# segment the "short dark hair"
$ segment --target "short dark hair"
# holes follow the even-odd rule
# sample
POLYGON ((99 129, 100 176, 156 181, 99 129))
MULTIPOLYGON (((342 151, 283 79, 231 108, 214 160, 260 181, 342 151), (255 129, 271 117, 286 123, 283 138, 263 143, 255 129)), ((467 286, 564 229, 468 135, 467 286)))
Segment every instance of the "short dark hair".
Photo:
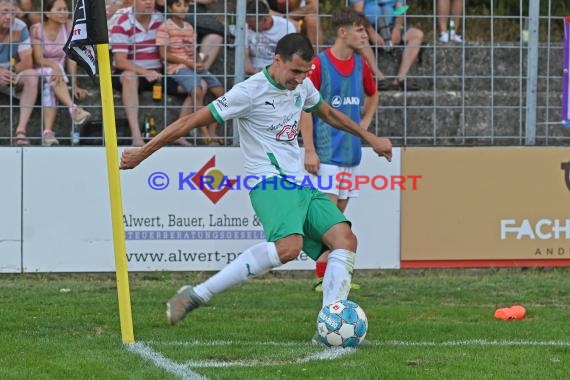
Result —
MULTIPOLYGON (((43 20, 46 21, 48 20, 48 14, 54 6, 56 0, 44 0, 43 7, 43 20)), ((66 5, 67 4, 69 8, 69 6, 66 1, 66 5)), ((19 4, 20 2, 18 1, 17 3, 19 4)), ((9 2, 13 3, 12 1, 9 2)))
POLYGON ((269 9, 267 5, 264 1, 251 0, 247 2, 246 9, 246 17, 254 17, 258 16, 263 17, 269 15, 269 9))
POLYGON ((308 62, 312 61, 314 54, 314 50, 311 41, 307 37, 300 33, 290 33, 281 38, 277 43, 275 53, 280 55, 284 61, 290 61, 295 53, 300 56, 304 61, 308 62))
POLYGON ((166 3, 167 6, 170 7, 176 3, 180 1, 182 1, 182 3, 188 3, 191 1, 189 0, 167 0, 166 3))
POLYGON ((368 27, 370 23, 364 14, 353 9, 349 7, 344 7, 339 9, 332 14, 332 18, 331 20, 332 26, 335 31, 338 31, 339 28, 352 25, 368 27))

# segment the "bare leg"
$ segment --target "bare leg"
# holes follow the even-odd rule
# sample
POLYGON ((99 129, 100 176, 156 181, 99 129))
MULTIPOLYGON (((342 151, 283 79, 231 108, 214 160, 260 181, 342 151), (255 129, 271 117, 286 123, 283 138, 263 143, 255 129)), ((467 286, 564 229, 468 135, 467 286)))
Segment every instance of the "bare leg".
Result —
POLYGON ((408 73, 412 66, 416 60, 420 50, 423 39, 423 32, 416 28, 410 28, 406 33, 404 37, 406 44, 402 58, 398 74, 398 81, 403 81, 405 77, 408 73))
POLYGON ((60 80, 56 82, 56 83, 53 87, 54 93, 57 99, 64 105, 69 108, 73 105, 73 102, 70 95, 67 85, 63 80, 60 80))
POLYGON ((216 34, 209 34, 204 36, 200 44, 200 51, 206 55, 205 59, 203 62, 205 70, 209 70, 215 61, 221 48, 223 41, 223 37, 216 34))
POLYGON ((366 44, 368 45, 360 50, 361 53, 364 57, 369 65, 369 66, 373 72, 377 80, 383 80, 385 79, 384 75, 378 67, 378 64, 376 58, 372 49, 370 45, 366 44))
POLYGON ((142 138, 139 126, 138 110, 139 106, 138 85, 138 78, 136 74, 132 72, 126 71, 121 74, 120 80, 122 85, 122 100, 131 132, 132 138, 132 145, 139 146, 144 145, 144 139, 142 138))
POLYGON ((45 106, 42 108, 44 120, 44 132, 47 131, 53 131, 53 128, 57 114, 57 108, 53 107, 45 107, 45 106))
MULTIPOLYGON (((333 194, 326 194, 329 198, 340 210, 342 213, 346 208, 346 207, 348 200, 343 200, 341 201, 347 201, 342 203, 344 203, 344 208, 340 209, 339 202, 342 200, 339 200, 337 196, 333 194)), ((317 263, 320 262, 325 262, 328 260, 328 256, 330 252, 330 250, 326 250, 328 251, 323 252, 321 256, 317 259, 317 263)))
POLYGON ((317 52, 324 50, 324 33, 321 27, 319 19, 317 14, 309 14, 304 17, 305 29, 306 34, 309 39, 315 47, 317 52))
POLYGON ((217 86, 219 87, 211 87, 208 89, 213 96, 217 98, 218 97, 222 96, 224 93, 224 88, 221 86, 217 86))
POLYGON ((22 72, 18 84, 22 86, 22 91, 20 95, 20 114, 18 124, 16 131, 21 132, 25 134, 27 130, 27 125, 30 119, 38 94, 38 83, 39 79, 36 71, 31 69, 22 72))
POLYGON ((460 30, 462 18, 463 10, 463 0, 450 0, 452 1, 451 8, 451 14, 454 20, 456 33, 460 30))
MULTIPOLYGON (((180 118, 189 115, 197 110, 199 106, 203 105, 204 94, 205 92, 201 82, 200 84, 192 89, 185 100, 182 106, 180 114, 180 118)), ((180 88, 180 91, 184 91, 184 89, 180 88)))
MULTIPOLYGON (((450 0, 437 0, 437 9, 438 25, 440 33, 447 32, 448 28, 448 22, 450 10, 450 0)), ((464 0, 459 0, 462 1, 464 0)))
POLYGON ((214 122, 212 123, 206 127, 208 131, 209 137, 213 140, 210 144, 213 146, 217 146, 221 145, 219 137, 217 135, 217 131, 218 123, 214 122))
MULTIPOLYGON (((206 85, 205 81, 202 81, 199 86, 194 88, 191 93, 191 97, 193 98, 194 107, 192 113, 203 107, 204 102, 204 98, 206 90, 206 85)), ((207 142, 207 141, 211 140, 211 135, 210 137, 208 126, 201 126, 199 129, 201 137, 207 142)))

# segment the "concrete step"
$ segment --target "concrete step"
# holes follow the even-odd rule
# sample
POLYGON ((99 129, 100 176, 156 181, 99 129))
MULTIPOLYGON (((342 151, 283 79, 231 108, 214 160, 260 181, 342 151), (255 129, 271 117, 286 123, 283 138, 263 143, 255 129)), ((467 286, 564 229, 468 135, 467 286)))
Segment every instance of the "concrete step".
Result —
MULTIPOLYGON (((518 44, 504 44, 491 46, 486 44, 443 44, 439 43, 435 45, 424 45, 419 59, 410 72, 408 76, 424 89, 449 90, 457 91, 462 89, 495 91, 516 91, 521 84, 525 85, 527 74, 527 46, 518 44)), ((538 63, 539 91, 561 91, 561 76, 563 64, 563 53, 561 44, 554 44, 547 47, 539 46, 539 59, 538 63)), ((378 66, 388 78, 397 76, 403 48, 393 48, 389 53, 379 50, 377 56, 378 66)))
MULTIPOLYGON (((520 144, 520 135, 524 136, 524 125, 526 94, 526 73, 527 47, 518 43, 489 45, 468 43, 460 45, 435 43, 424 45, 421 60, 414 66, 409 78, 423 90, 414 92, 381 91, 376 130, 378 134, 391 136, 397 144, 410 144, 458 143, 463 144, 467 141, 486 144, 497 144, 497 138, 508 144, 520 144)), ((559 127, 562 66, 562 46, 554 44, 549 47, 539 46, 539 68, 537 118, 539 135, 562 139, 568 145, 569 129, 559 127)), ((178 118, 182 98, 167 96, 166 103, 170 108, 165 111, 164 103, 153 101, 150 93, 143 93, 140 98, 140 123, 144 121, 144 115, 150 113, 154 114, 159 129, 178 118)), ((218 74, 228 89, 232 85, 235 60, 233 48, 228 48, 226 59, 219 57, 211 71, 218 74)), ((86 75, 78 79, 81 85, 89 89, 93 94, 81 104, 92 113, 94 120, 101 120, 99 89, 86 75)), ((391 53, 382 53, 378 55, 379 66, 387 76, 396 76, 402 50, 395 47, 391 53)), ((18 107, 14 107, 13 119, 3 109, 9 109, 10 98, 0 95, 0 125, 10 126, 13 134, 18 115, 18 107)), ((67 138, 70 134, 71 121, 67 111, 63 108, 58 112, 57 135, 67 138)), ((32 116, 29 127, 29 137, 40 136, 41 113, 39 105, 32 116)), ((125 117, 119 93, 115 93, 114 101, 117 124, 124 129, 125 117)), ((10 128, 0 128, 0 144, 7 145, 10 128)), ((231 126, 220 127, 219 135, 231 136, 231 126)))

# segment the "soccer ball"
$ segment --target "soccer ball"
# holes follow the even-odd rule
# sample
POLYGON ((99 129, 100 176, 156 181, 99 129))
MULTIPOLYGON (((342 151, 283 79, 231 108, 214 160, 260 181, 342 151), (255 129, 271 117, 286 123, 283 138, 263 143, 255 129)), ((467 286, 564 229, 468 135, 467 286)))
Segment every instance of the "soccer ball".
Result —
POLYGON ((349 300, 342 300, 323 307, 319 313, 317 319, 317 330, 320 341, 330 347, 355 347, 363 340, 367 332, 368 326, 368 322, 365 314, 362 308, 354 302, 349 300))

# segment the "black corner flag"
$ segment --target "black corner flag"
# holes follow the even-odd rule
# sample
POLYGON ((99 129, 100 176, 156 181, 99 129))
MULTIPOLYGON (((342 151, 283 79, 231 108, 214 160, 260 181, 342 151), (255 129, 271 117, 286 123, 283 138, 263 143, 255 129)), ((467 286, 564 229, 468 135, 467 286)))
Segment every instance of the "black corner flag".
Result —
POLYGON ((95 82, 98 75, 97 59, 96 58, 95 45, 100 44, 108 44, 108 35, 106 14, 105 7, 105 0, 77 0, 74 12, 72 33, 64 47, 64 51, 69 58, 75 61, 88 72, 88 73, 95 82))

